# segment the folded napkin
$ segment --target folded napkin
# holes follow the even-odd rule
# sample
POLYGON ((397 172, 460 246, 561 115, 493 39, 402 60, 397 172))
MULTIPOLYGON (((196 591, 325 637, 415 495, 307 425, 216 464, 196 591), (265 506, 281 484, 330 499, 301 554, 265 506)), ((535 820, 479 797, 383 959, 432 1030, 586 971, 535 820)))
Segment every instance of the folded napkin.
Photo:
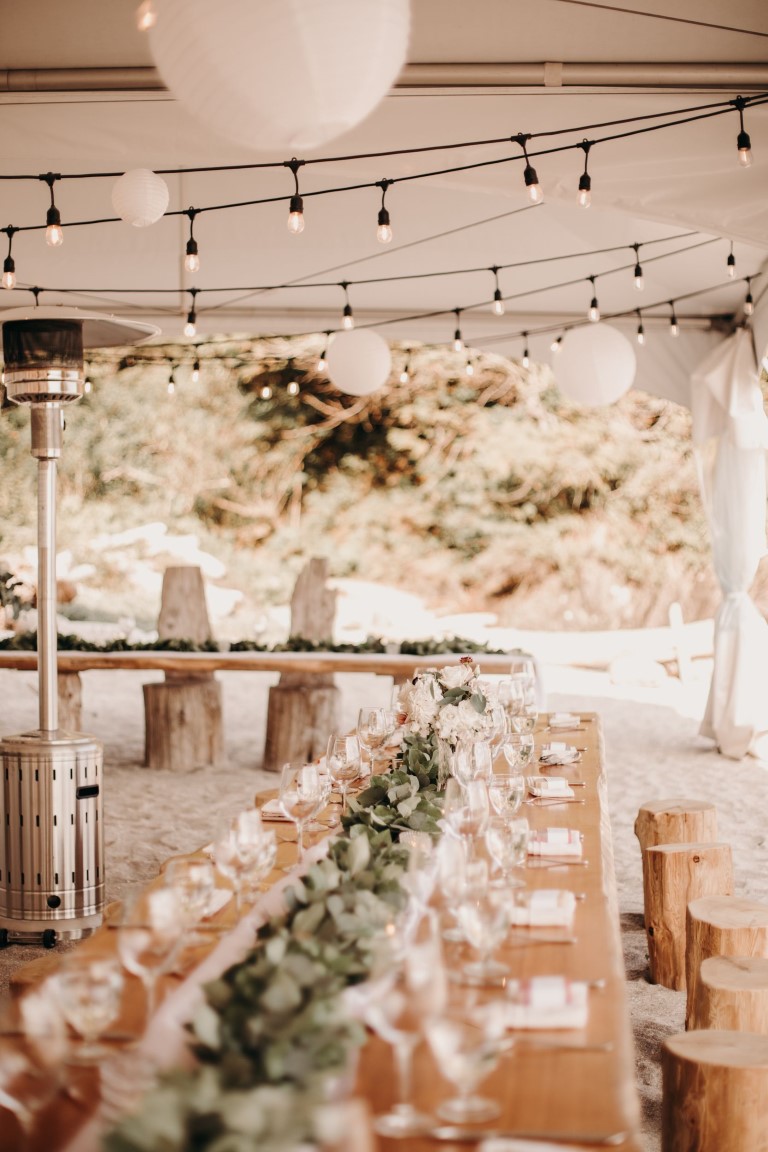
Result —
POLYGON ((588 1020, 588 988, 585 983, 573 982, 563 976, 539 976, 524 980, 512 980, 507 985, 507 995, 509 1002, 504 1004, 502 1009, 505 1026, 509 1029, 556 1029, 585 1027, 588 1020))
POLYGON ((553 777, 533 776, 527 778, 527 784, 530 794, 535 797, 549 797, 572 798, 576 795, 566 779, 562 777, 553 777))
POLYGON ((556 741, 543 744, 540 753, 540 763, 551 765, 564 765, 578 762, 580 755, 578 749, 563 742, 556 741))
POLYGON ((293 823, 285 814, 280 807, 279 798, 273 798, 264 803, 261 808, 261 813, 263 820, 271 822, 275 821, 279 822, 293 823))
POLYGON ((581 722, 581 716, 567 712, 555 712, 550 714, 549 719, 549 727, 552 729, 557 728, 572 729, 580 726, 581 722))
POLYGON ((581 833, 574 829, 558 827, 549 827, 542 830, 533 830, 529 833, 528 850, 529 855, 540 856, 565 856, 582 857, 582 842, 581 833))
POLYGON ((516 900, 510 911, 510 922, 513 926, 528 927, 555 927, 572 928, 576 902, 574 894, 568 890, 549 889, 515 892, 516 900))

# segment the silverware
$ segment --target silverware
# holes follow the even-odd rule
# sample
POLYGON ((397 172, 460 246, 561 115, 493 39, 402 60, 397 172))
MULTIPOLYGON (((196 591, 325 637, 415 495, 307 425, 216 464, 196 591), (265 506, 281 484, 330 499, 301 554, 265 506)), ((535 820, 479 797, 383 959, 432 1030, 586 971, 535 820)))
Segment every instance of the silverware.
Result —
MULTIPOLYGON (((511 1141, 537 1141, 562 1145, 565 1150, 595 1145, 604 1147, 619 1146, 626 1142, 628 1133, 622 1131, 611 1133, 569 1133, 547 1132, 539 1130, 514 1131, 441 1125, 430 1130, 428 1134, 432 1139, 450 1142, 475 1143, 490 1139, 501 1139, 511 1141)), ((507 1152, 516 1152, 513 1145, 507 1147, 507 1152)), ((525 1152, 522 1147, 519 1152, 525 1152)))
POLYGON ((525 804, 536 806, 551 806, 561 804, 585 804, 585 798, 567 797, 558 797, 554 796, 538 796, 532 797, 524 801, 525 804))
POLYGON ((527 867, 550 868, 558 868, 572 866, 580 866, 585 867, 589 865, 589 860, 581 858, 560 858, 529 856, 528 858, 527 867))
POLYGON ((526 931, 513 930, 508 933, 506 939, 506 943, 517 940, 525 944, 576 944, 578 941, 576 936, 566 936, 550 934, 548 935, 540 933, 536 934, 530 934, 526 931))
POLYGON ((547 725, 547 730, 553 732, 562 732, 585 731, 586 729, 585 725, 581 724, 575 726, 547 725))

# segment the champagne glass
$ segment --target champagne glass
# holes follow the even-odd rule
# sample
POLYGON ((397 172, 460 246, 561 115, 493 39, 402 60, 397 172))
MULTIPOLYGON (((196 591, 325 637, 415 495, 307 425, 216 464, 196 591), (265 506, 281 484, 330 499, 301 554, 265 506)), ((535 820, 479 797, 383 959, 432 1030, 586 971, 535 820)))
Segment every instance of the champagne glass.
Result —
POLYGON ((342 799, 342 816, 346 811, 346 799, 349 785, 359 778, 361 770, 361 760, 360 745, 357 737, 351 735, 331 734, 328 741, 326 760, 327 772, 331 781, 338 786, 342 799))
POLYGON ((441 1073, 457 1090, 458 1096, 439 1105, 436 1111, 441 1118, 454 1123, 478 1123, 496 1118, 502 1110, 496 1102, 477 1095, 476 1090, 482 1080, 496 1068, 501 1048, 500 1039, 490 1018, 456 1005, 441 1016, 428 1021, 426 1028, 427 1039, 441 1073))
POLYGON ((505 819, 510 819, 516 815, 522 803, 526 789, 526 780, 524 775, 517 773, 495 773, 488 784, 489 799, 496 815, 505 819))
POLYGON ((259 809, 247 809, 232 817, 226 817, 218 824, 213 843, 213 858, 218 870, 232 882, 234 893, 234 903, 236 915, 240 915, 245 884, 245 878, 255 866, 263 851, 265 832, 259 809))
POLYGON ((120 1014, 124 977, 119 960, 112 956, 92 956, 75 952, 67 957, 58 972, 51 980, 64 1020, 83 1038, 74 1055, 77 1063, 93 1063, 109 1055, 111 1051, 104 1045, 98 1043, 99 1038, 120 1014))
POLYGON ((279 801, 282 812, 297 826, 298 842, 298 864, 304 864, 305 854, 303 835, 306 823, 319 812, 326 802, 326 791, 316 764, 295 764, 287 763, 282 767, 279 796, 279 801))
POLYGON ((117 933, 118 952, 123 965, 129 972, 139 977, 145 987, 147 1020, 151 1019, 156 1007, 158 978, 164 972, 170 970, 180 946, 184 930, 184 918, 178 895, 172 888, 165 886, 142 893, 126 911, 117 933))
POLYGON ((493 861, 501 872, 500 879, 491 882, 494 886, 506 889, 523 886, 522 881, 512 879, 512 871, 516 868, 524 865, 527 857, 528 831, 528 822, 525 818, 513 819, 497 817, 489 822, 485 835, 486 846, 493 861))
POLYGON ((211 859, 201 857, 178 857, 169 862, 163 874, 164 880, 178 895, 184 927, 186 931, 185 944, 189 946, 199 943, 205 938, 194 929, 209 912, 215 890, 215 870, 211 859))
POLYGON ((472 780, 463 788, 457 779, 448 780, 445 792, 443 808, 443 816, 448 826, 454 834, 464 839, 469 860, 474 856, 474 838, 484 832, 490 813, 487 784, 482 780, 472 780))
POLYGON ((507 714, 503 706, 499 703, 493 703, 485 713, 485 725, 486 737, 491 749, 492 756, 495 757, 501 745, 508 728, 507 714))
POLYGON ((397 713, 391 709, 377 708, 361 708, 358 715, 357 732, 360 745, 368 752, 371 776, 375 773, 376 752, 384 747, 397 728, 397 713))
POLYGON ((393 978, 381 980, 363 1008, 366 1022, 392 1049, 396 1067, 398 1092, 396 1104, 387 1112, 374 1118, 373 1127, 380 1136, 406 1138, 423 1134, 435 1125, 433 1117, 418 1111, 412 1102, 412 1067, 413 1053, 420 1039, 423 1019, 423 984, 417 980, 410 987, 406 978, 398 981, 393 978))
POLYGON ((466 964, 462 970, 463 982, 477 985, 494 984, 509 974, 507 966, 493 959, 493 953, 505 938, 510 922, 509 901, 505 893, 485 885, 466 890, 458 908, 458 919, 466 939, 479 958, 477 962, 466 964))
POLYGON ((528 766, 533 758, 534 748, 534 736, 530 733, 519 733, 515 731, 506 735, 502 744, 502 749, 508 764, 511 768, 524 769, 528 766))
POLYGON ((276 834, 273 829, 265 830, 260 843, 258 852, 249 863, 248 867, 243 876, 244 891, 252 900, 256 894, 268 889, 269 885, 263 883, 275 866, 278 846, 276 834))
POLYGON ((489 740, 482 738, 462 738, 457 743, 453 756, 452 773, 463 786, 474 780, 489 780, 492 774, 493 754, 489 740))

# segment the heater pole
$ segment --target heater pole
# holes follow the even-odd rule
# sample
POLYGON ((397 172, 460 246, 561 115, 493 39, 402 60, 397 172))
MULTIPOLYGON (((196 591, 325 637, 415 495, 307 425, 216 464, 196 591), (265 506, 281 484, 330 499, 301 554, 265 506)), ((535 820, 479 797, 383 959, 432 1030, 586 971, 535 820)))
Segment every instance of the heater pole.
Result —
POLYGON ((38 661, 40 729, 44 732, 55 732, 58 727, 57 640, 56 549, 56 489, 57 463, 55 459, 39 459, 38 464, 38 584, 37 595, 38 617, 38 661))

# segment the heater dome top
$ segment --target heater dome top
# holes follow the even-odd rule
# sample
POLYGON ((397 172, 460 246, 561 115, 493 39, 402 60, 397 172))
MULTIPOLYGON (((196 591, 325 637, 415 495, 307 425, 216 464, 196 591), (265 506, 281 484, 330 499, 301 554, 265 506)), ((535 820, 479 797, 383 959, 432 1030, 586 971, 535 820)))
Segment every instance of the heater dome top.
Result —
POLYGON ((92 348, 129 345, 141 342, 159 333, 160 329, 153 325, 134 320, 127 320, 114 315, 86 311, 71 307, 58 305, 31 306, 0 310, 0 327, 8 321, 50 321, 54 320, 76 322, 82 322, 83 348, 92 348))

